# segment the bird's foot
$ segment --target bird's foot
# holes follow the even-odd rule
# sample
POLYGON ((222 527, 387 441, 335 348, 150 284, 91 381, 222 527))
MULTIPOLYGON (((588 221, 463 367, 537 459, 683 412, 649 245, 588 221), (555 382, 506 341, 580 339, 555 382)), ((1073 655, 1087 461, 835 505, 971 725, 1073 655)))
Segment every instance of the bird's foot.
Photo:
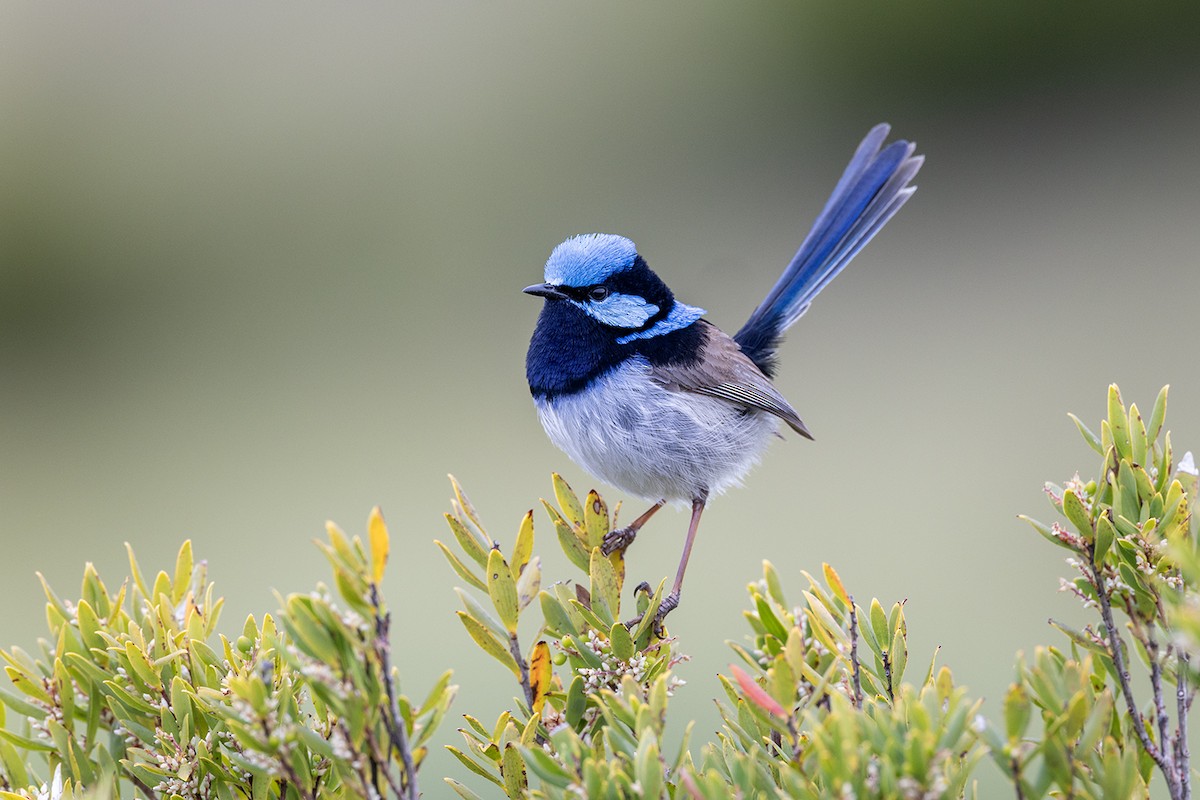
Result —
MULTIPOLYGON (((662 600, 654 614, 653 623, 653 629, 656 636, 661 639, 665 637, 663 623, 667 615, 679 605, 680 595, 676 592, 672 592, 662 600)), ((632 629, 640 625, 645 617, 644 613, 622 623, 627 628, 632 629)), ((650 594, 650 585, 644 581, 635 589, 635 593, 645 590, 646 594, 650 594)))
POLYGON ((612 531, 605 536, 603 540, 600 548, 603 555, 608 556, 619 551, 623 551, 633 542, 639 530, 631 525, 612 531))
POLYGON ((678 607, 680 600, 680 596, 678 592, 672 592, 665 597, 660 604, 655 616, 654 623, 655 634, 662 638, 664 631, 663 624, 667 615, 673 610, 678 607))

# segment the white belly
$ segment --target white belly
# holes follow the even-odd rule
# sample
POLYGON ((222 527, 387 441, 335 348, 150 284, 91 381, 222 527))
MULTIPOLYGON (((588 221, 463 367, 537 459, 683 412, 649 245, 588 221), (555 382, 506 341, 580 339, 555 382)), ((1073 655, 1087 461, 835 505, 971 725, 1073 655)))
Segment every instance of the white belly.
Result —
POLYGON ((539 416, 550 439, 580 465, 605 482, 648 500, 689 501, 705 493, 716 494, 739 482, 759 458, 776 430, 778 420, 772 414, 742 409, 718 398, 664 388, 649 378, 649 366, 641 359, 631 359, 581 392, 552 399, 536 399, 539 416))

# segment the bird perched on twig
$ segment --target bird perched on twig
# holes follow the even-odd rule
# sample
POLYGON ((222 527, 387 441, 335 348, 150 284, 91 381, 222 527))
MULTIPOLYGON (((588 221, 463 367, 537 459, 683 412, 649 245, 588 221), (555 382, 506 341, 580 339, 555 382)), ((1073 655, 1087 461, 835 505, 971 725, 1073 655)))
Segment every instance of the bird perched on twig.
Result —
POLYGON ((705 310, 679 302, 627 238, 606 234, 585 234, 568 239, 554 249, 545 265, 544 282, 524 288, 524 292, 546 298, 527 353, 526 374, 540 419, 551 440, 581 466, 607 483, 654 503, 628 526, 610 533, 602 548, 607 554, 628 546, 648 519, 667 502, 691 503, 691 520, 673 587, 657 611, 658 623, 678 605, 684 574, 702 512, 710 497, 739 482, 761 456, 781 420, 802 437, 813 438, 796 412, 772 384, 776 351, 784 333, 807 309, 813 300, 899 209, 917 188, 909 184, 924 162, 910 142, 896 141, 884 148, 890 126, 881 123, 861 143, 813 227, 775 286, 732 338, 704 319, 705 310))

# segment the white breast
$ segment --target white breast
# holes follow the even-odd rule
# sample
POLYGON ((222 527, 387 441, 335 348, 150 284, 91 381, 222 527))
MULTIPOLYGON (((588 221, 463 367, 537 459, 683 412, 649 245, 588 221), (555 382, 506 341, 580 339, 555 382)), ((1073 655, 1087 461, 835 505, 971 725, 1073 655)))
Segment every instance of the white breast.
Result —
POLYGON ((535 401, 541 421, 550 439, 580 465, 605 482, 651 501, 664 500, 688 502, 705 492, 715 495, 738 483, 757 461, 776 430, 778 418, 764 412, 743 409, 726 401, 686 391, 668 389, 651 380, 649 364, 642 359, 634 357, 581 391, 570 395, 535 401))

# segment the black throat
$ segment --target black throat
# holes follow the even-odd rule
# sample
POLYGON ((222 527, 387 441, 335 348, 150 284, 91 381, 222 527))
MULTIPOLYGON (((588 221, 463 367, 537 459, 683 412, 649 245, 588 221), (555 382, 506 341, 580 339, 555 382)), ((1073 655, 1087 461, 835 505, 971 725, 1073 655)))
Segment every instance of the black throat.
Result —
MULTIPOLYGON (((680 329, 656 336, 632 339, 622 344, 616 340, 630 332, 604 326, 569 302, 552 300, 545 303, 532 337, 526 359, 526 372, 532 396, 549 399, 579 392, 630 358, 642 356, 653 366, 690 364, 699 359, 705 336, 702 320, 680 329)), ((655 322, 669 313, 670 307, 655 315, 655 322)))

